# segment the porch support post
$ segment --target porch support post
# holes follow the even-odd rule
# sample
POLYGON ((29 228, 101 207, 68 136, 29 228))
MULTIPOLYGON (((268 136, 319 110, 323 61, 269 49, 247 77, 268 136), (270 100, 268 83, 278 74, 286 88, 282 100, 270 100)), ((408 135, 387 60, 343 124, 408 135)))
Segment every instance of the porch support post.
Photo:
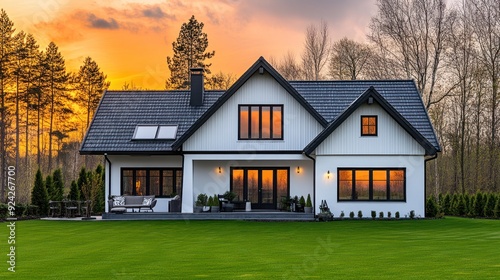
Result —
POLYGON ((182 202, 182 213, 193 213, 193 204, 194 198, 193 189, 194 191, 193 184, 193 161, 192 156, 188 155, 184 155, 183 172, 183 179, 182 202))

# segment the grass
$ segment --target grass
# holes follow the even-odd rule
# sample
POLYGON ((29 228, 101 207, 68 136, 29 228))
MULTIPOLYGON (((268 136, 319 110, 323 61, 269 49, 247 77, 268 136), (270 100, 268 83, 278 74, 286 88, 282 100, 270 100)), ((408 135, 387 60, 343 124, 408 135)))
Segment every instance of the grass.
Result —
POLYGON ((8 252, 7 237, 9 233, 6 223, 0 224, 0 261, 0 278, 31 279, 130 279, 300 279, 470 279, 496 279, 500 273, 500 220, 479 220, 448 217, 440 220, 368 221, 349 221, 324 223, 304 222, 189 221, 114 221, 92 222, 52 221, 18 221, 16 225, 16 273, 8 272, 7 256, 8 252))

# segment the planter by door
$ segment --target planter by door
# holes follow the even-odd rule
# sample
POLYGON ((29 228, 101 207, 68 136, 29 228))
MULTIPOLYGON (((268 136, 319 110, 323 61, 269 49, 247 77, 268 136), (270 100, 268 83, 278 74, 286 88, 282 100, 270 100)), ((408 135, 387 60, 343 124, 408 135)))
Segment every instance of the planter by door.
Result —
POLYGON ((211 206, 211 212, 219 212, 220 208, 219 210, 219 206, 211 206))
POLYGON ((203 207, 201 206, 194 206, 194 213, 201 213, 203 209, 203 207))
POLYGON ((307 213, 312 213, 312 207, 304 207, 304 212, 307 213))

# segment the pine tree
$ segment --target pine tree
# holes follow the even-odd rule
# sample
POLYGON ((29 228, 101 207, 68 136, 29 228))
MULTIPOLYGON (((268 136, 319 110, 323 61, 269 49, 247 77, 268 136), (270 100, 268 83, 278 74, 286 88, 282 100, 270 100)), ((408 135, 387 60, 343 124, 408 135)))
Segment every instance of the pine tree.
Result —
POLYGON ((53 198, 54 194, 54 186, 53 182, 52 177, 51 175, 47 175, 46 179, 45 180, 45 187, 47 191, 49 201, 50 200, 56 200, 53 198))
POLYGON ((479 190, 476 194, 475 199, 473 205, 473 212, 474 216, 479 217, 481 217, 482 216, 484 211, 483 196, 481 192, 479 190))
POLYGON ((49 127, 48 160, 48 170, 52 170, 52 153, 53 149, 52 140, 55 130, 55 119, 58 114, 62 114, 70 111, 65 105, 69 99, 67 93, 67 88, 68 76, 66 72, 65 61, 58 49, 58 47, 52 42, 50 42, 45 53, 45 64, 47 68, 47 95, 49 114, 49 127))
POLYGON ((444 198, 442 202, 442 211, 443 211, 445 215, 451 215, 450 207, 452 198, 451 197, 450 193, 448 191, 444 197, 444 198))
POLYGON ((64 186, 63 175, 61 169, 56 169, 53 174, 53 194, 52 199, 56 201, 60 201, 63 199, 64 193, 64 186))
POLYGON ((190 76, 189 72, 191 68, 204 68, 205 73, 210 74, 209 68, 212 64, 204 64, 205 60, 211 58, 215 55, 215 51, 205 52, 208 46, 208 36, 203 31, 204 24, 202 22, 198 22, 193 15, 190 19, 188 23, 183 23, 180 30, 177 40, 172 44, 173 48, 173 57, 167 57, 167 62, 171 75, 167 82, 167 88, 180 89, 185 89, 189 87, 190 76))
POLYGON ((32 204, 38 206, 40 215, 47 215, 48 213, 48 195, 47 190, 45 186, 41 171, 42 170, 38 169, 35 178, 34 186, 32 190, 32 194, 31 201, 32 204))
POLYGON ((98 64, 89 57, 86 57, 82 66, 81 65, 79 71, 75 77, 75 86, 79 93, 75 100, 86 110, 86 127, 88 128, 92 113, 95 111, 104 92, 109 86, 110 82, 106 81, 107 76, 102 72, 100 70, 98 64))
POLYGON ((80 171, 79 176, 77 180, 78 192, 78 196, 82 199, 86 199, 86 198, 84 194, 84 190, 83 190, 88 183, 89 180, 87 171, 86 171, 85 167, 82 167, 80 171))
POLYGON ((29 162, 30 145, 29 144, 30 111, 34 110, 35 91, 36 93, 35 84, 36 73, 38 66, 39 46, 31 33, 26 36, 25 49, 25 57, 23 61, 22 81, 26 91, 24 95, 25 113, 25 148, 25 166, 28 166, 29 162))
MULTIPOLYGON (((5 179, 4 167, 6 166, 7 156, 7 147, 6 140, 8 136, 7 131, 8 122, 7 121, 7 107, 8 89, 7 91, 8 82, 12 74, 11 64, 13 59, 13 39, 12 35, 15 30, 13 27, 13 23, 9 18, 4 9, 0 9, 0 14, 0 168, 0 184, 4 185, 5 179)), ((0 200, 3 200, 6 187, 0 187, 0 200)))
POLYGON ((98 183, 99 183, 97 195, 96 200, 94 204, 94 212, 99 213, 104 212, 105 204, 105 174, 104 169, 100 163, 96 168, 95 172, 97 177, 98 175, 100 178, 98 183))

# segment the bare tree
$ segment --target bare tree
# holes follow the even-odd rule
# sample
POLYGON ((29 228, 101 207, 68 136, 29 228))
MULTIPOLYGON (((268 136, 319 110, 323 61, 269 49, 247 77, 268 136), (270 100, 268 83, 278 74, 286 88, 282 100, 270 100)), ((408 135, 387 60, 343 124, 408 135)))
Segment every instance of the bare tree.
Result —
POLYGON ((444 0, 378 0, 378 14, 372 18, 370 27, 371 31, 369 38, 378 48, 384 56, 389 58, 396 63, 401 75, 409 79, 415 79, 418 89, 424 96, 425 105, 428 110, 431 105, 439 102, 448 95, 450 90, 444 90, 438 94, 435 92, 438 81, 442 53, 446 43, 448 30, 447 19, 447 12, 444 0))
POLYGON ((305 79, 308 80, 314 79, 315 80, 321 80, 321 72, 328 60, 330 49, 330 38, 328 28, 326 21, 322 20, 319 25, 311 25, 307 28, 306 33, 305 44, 305 48, 304 52, 302 56, 302 62, 304 73, 305 79))
POLYGON ((368 64, 369 60, 372 59, 372 51, 368 45, 351 40, 347 38, 344 38, 333 44, 331 56, 330 55, 329 72, 330 76, 334 79, 347 80, 347 79, 356 80, 361 77, 365 77, 365 68, 368 64))
POLYGON ((222 72, 218 72, 220 73, 215 74, 208 78, 207 79, 205 86, 206 85, 207 89, 216 90, 227 90, 236 81, 236 77, 231 73, 226 74, 222 72))
POLYGON ((301 68, 301 65, 296 61, 295 56, 292 51, 288 51, 281 59, 280 62, 278 62, 272 58, 271 63, 286 80, 299 80, 303 79, 303 72, 301 68))
POLYGON ((480 62, 488 73, 491 93, 490 113, 490 131, 489 135, 490 163, 490 180, 493 189, 497 189, 496 175, 497 171, 498 157, 497 136, 499 99, 500 63, 500 5, 498 0, 470 0, 465 4, 471 11, 471 20, 479 49, 479 53, 478 57, 480 62))

